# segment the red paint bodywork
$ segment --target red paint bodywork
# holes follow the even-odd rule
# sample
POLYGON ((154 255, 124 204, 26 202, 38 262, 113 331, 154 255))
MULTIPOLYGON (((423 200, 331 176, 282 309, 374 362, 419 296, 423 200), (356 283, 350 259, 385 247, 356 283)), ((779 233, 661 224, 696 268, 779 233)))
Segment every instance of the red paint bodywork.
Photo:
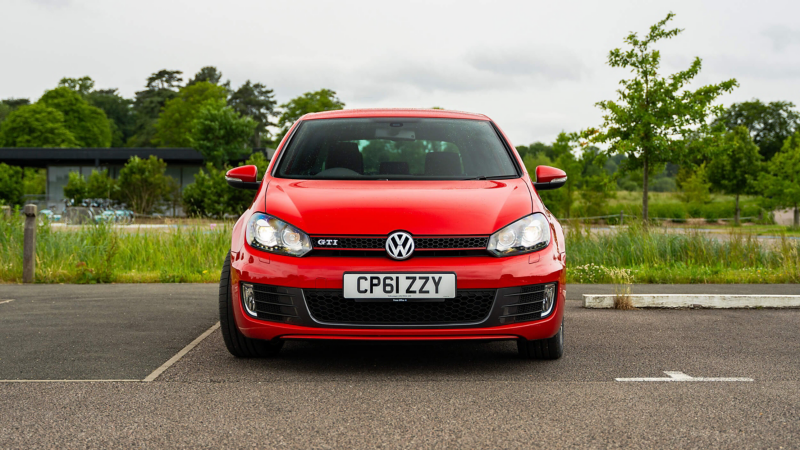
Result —
POLYGON ((257 167, 253 165, 246 165, 244 166, 240 166, 229 170, 226 174, 226 178, 234 178, 239 180, 243 182, 247 182, 249 183, 257 181, 257 167))
POLYGON ((563 170, 556 168, 548 166, 538 166, 536 169, 536 182, 544 183, 548 183, 555 179, 563 178, 567 176, 563 170))
MULTIPOLYGON (((517 152, 512 152, 523 172, 522 178, 508 180, 434 181, 403 181, 303 180, 276 178, 271 175, 288 138, 301 121, 356 117, 434 117, 491 121, 487 116, 452 111, 383 109, 379 110, 346 110, 309 114, 298 120, 280 143, 261 184, 253 204, 240 218, 234 227, 231 244, 232 294, 234 299, 240 298, 239 281, 299 288, 342 289, 343 271, 435 271, 445 269, 457 273, 457 289, 500 288, 559 281, 558 297, 554 312, 547 318, 532 322, 480 328, 428 328, 420 329, 320 328, 257 320, 245 315, 240 301, 234 301, 234 315, 238 327, 246 337, 261 339, 357 339, 402 340, 549 338, 557 333, 563 319, 566 285, 564 234, 559 223, 544 206, 536 192, 517 152), (311 235, 385 235, 394 230, 405 230, 417 236, 444 236, 488 235, 513 222, 534 212, 542 212, 549 218, 553 237, 549 246, 535 253, 499 258, 478 256, 453 258, 439 257, 413 258, 403 261, 372 257, 328 257, 312 255, 300 258, 267 253, 253 248, 245 243, 243 226, 254 212, 265 212, 286 221, 311 235)), ((504 134, 499 132, 509 147, 514 148, 504 134)))

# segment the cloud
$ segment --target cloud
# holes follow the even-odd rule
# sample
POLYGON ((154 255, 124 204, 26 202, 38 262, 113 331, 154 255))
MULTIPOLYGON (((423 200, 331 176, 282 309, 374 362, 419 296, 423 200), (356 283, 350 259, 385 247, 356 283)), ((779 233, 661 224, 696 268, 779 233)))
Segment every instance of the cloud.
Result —
POLYGON ((59 8, 63 7, 68 6, 72 3, 72 0, 29 0, 33 3, 42 6, 59 8))
POLYGON ((778 51, 782 51, 789 46, 800 43, 800 29, 791 29, 785 26, 775 25, 762 31, 762 35, 766 37, 772 41, 773 48, 778 51))
POLYGON ((554 48, 544 49, 529 48, 525 49, 508 50, 486 49, 471 52, 467 57, 468 63, 475 69, 504 76, 515 76, 552 81, 571 80, 579 80, 586 68, 582 62, 570 52, 554 48))

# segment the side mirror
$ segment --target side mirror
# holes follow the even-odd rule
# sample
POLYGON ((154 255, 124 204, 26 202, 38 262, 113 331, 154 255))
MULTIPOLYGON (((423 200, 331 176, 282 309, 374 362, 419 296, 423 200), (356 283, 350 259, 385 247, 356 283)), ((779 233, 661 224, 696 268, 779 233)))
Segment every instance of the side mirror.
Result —
POLYGON ((563 187, 567 180, 567 174, 562 170, 548 166, 537 166, 535 171, 536 173, 536 182, 532 183, 536 190, 550 190, 563 187))
POLYGON ((246 189, 257 190, 260 186, 260 182, 257 181, 257 167, 253 165, 247 165, 243 166, 237 167, 228 171, 225 176, 227 183, 232 187, 239 189, 246 189))

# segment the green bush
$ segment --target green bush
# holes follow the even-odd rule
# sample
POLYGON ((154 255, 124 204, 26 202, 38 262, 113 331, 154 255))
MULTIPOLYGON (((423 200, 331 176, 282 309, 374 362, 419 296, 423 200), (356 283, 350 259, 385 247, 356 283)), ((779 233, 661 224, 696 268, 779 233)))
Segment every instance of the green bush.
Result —
POLYGON ((21 198, 23 194, 23 189, 22 176, 23 172, 21 168, 0 163, 0 205, 17 205, 21 204, 21 198))

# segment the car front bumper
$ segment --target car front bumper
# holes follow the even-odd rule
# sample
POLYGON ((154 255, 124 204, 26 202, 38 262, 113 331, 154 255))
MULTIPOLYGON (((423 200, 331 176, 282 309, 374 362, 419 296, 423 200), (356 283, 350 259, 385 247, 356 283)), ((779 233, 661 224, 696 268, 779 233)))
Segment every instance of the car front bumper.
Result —
POLYGON ((558 332, 563 319, 566 274, 563 255, 556 252, 553 243, 537 253, 499 258, 487 256, 449 257, 415 257, 405 261, 395 261, 382 257, 336 257, 310 256, 299 258, 265 253, 245 245, 239 252, 231 253, 233 309, 237 326, 246 337, 257 339, 425 340, 482 339, 514 339, 522 337, 529 340, 550 338, 558 332), (344 272, 438 272, 444 270, 457 273, 457 290, 497 290, 489 315, 483 320, 470 323, 427 325, 361 325, 329 323, 315 319, 309 310, 304 293, 313 290, 342 290, 344 272), (293 297, 297 318, 288 323, 256 319, 245 313, 241 300, 240 286, 242 282, 286 288, 287 295, 293 297), (552 312, 544 318, 518 323, 502 323, 503 299, 526 286, 537 285, 557 282, 556 301, 552 312))

